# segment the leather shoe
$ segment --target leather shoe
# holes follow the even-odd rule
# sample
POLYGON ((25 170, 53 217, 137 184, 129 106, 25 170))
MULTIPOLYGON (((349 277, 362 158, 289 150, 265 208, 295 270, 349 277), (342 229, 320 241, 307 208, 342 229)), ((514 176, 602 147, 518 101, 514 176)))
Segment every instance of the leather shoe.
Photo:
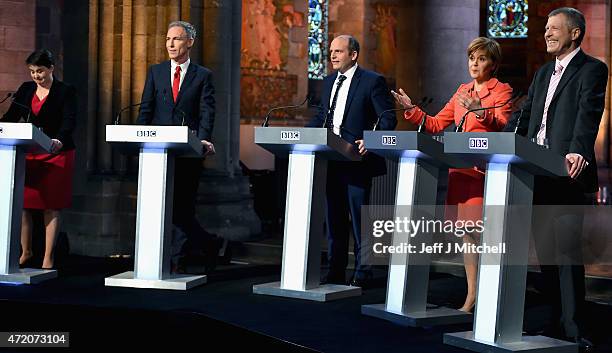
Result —
POLYGON ((329 274, 328 275, 324 277, 321 281, 321 285, 329 284, 346 285, 346 281, 344 277, 345 276, 329 274))
POLYGON ((186 274, 186 270, 185 266, 184 261, 183 259, 180 259, 176 261, 177 262, 173 261, 172 260, 170 272, 172 274, 186 274))
POLYGON ((365 289, 372 288, 373 284, 371 279, 363 278, 353 278, 351 282, 350 281, 350 286, 356 287, 360 287, 363 289, 365 289))
POLYGON ((586 353, 593 352, 594 350, 594 346, 592 342, 587 339, 583 337, 575 337, 574 342, 578 344, 580 353, 586 353))

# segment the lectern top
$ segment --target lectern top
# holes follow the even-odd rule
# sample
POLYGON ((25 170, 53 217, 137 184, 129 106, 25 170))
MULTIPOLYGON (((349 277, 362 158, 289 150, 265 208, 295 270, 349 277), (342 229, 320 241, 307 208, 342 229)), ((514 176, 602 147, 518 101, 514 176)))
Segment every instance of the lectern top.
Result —
POLYGON ((432 136, 421 132, 413 131, 366 131, 364 134, 364 140, 366 149, 372 152, 394 161, 399 161, 400 158, 416 158, 428 161, 430 163, 439 167, 462 168, 471 168, 473 165, 456 156, 445 154, 443 143, 437 140, 432 136))
POLYGON ((26 149, 27 152, 32 153, 45 153, 51 151, 52 143, 50 138, 42 131, 37 127, 30 123, 0 123, 0 145, 9 146, 19 146, 26 149))
POLYGON ((274 154, 280 157, 287 157, 289 153, 316 153, 321 156, 330 160, 349 161, 360 161, 361 157, 354 145, 346 141, 333 133, 330 129, 324 128, 296 127, 255 127, 255 143, 274 154))
POLYGON ((444 137, 445 142, 444 147, 445 152, 457 155, 481 167, 485 167, 487 163, 510 164, 516 165, 525 170, 535 175, 562 176, 567 176, 567 170, 565 166, 565 158, 553 151, 537 144, 522 136, 509 132, 475 132, 463 133, 445 132, 444 137))
POLYGON ((122 152, 129 153, 134 153, 142 149, 163 149, 170 150, 177 155, 195 157, 202 156, 203 151, 201 142, 195 134, 186 126, 166 126, 144 125, 106 125, 106 141, 119 148, 122 152))

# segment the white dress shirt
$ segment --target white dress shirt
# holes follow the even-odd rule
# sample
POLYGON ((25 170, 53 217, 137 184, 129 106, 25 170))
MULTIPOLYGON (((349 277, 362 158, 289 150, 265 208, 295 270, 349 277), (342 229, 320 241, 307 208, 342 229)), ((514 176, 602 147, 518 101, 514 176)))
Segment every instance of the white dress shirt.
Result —
POLYGON ((570 62, 580 50, 580 46, 570 53, 562 60, 556 58, 555 67, 554 71, 550 78, 549 85, 545 102, 541 125, 539 130, 537 134, 537 143, 544 146, 544 140, 546 137, 546 127, 548 110, 553 97, 557 87, 566 69, 570 62), (560 66, 561 68, 560 72, 555 72, 560 66))
POLYGON ((332 102, 337 86, 339 76, 342 75, 346 76, 346 78, 342 84, 339 91, 333 118, 333 131, 335 134, 340 136, 341 134, 340 128, 342 124, 350 86, 353 77, 358 66, 356 63, 355 65, 343 73, 338 72, 337 78, 334 82, 331 93, 330 98, 329 105, 331 106, 332 102))
POLYGON ((182 85, 185 76, 189 65, 190 63, 190 58, 188 58, 185 62, 179 65, 178 63, 171 59, 170 85, 171 89, 172 88, 174 80, 174 75, 177 65, 181 67, 180 75, 179 90, 179 92, 182 85))

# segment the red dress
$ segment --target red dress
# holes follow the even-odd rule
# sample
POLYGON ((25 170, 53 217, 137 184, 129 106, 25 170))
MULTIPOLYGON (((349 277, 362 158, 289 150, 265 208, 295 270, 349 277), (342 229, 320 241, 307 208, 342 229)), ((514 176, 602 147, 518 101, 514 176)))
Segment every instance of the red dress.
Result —
MULTIPOLYGON (((72 191, 72 181, 74 166, 74 161, 75 153, 73 149, 69 151, 63 151, 56 154, 26 154, 26 168, 24 198, 24 209, 61 209, 71 207, 72 191)), ((32 113, 37 116, 45 102, 47 97, 40 100, 36 94, 34 94, 31 103, 32 113)))
MULTIPOLYGON (((481 219, 484 189, 485 176, 484 172, 475 168, 467 169, 449 169, 447 200, 446 218, 457 220, 470 220, 475 221, 481 219)), ((435 116, 428 116, 425 122, 425 129, 431 133, 437 133, 442 131, 452 123, 459 124, 461 117, 466 113, 467 109, 460 105, 456 98, 457 94, 461 92, 473 96, 478 95, 483 107, 495 106, 505 103, 512 96, 512 88, 507 84, 501 82, 492 77, 482 88, 479 92, 474 91, 474 81, 461 85, 443 109, 435 116)), ((511 113, 511 105, 508 104, 500 108, 486 110, 482 112, 480 118, 473 113, 468 114, 464 126, 464 132, 488 132, 501 131, 509 120, 511 113)), ((405 118, 415 124, 419 124, 426 113, 419 108, 405 112, 405 118)))

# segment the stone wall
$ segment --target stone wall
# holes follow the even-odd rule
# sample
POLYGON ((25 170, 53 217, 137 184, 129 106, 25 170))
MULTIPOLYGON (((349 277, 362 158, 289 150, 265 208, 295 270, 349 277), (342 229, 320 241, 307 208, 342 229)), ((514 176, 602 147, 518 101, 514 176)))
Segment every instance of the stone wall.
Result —
MULTIPOLYGON (((24 62, 27 57, 35 48, 35 2, 26 0, 0 0, 0 100, 6 97, 7 93, 16 91, 22 82, 30 80, 30 76, 24 62)), ((8 110, 9 104, 6 102, 0 105, 0 116, 8 110)))

